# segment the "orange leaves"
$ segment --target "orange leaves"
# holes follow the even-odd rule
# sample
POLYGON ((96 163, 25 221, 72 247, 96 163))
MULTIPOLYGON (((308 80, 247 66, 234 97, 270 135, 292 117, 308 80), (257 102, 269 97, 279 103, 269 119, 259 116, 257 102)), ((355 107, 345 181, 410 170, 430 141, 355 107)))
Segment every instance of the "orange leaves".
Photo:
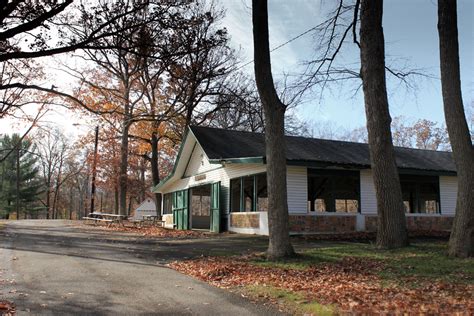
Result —
POLYGON ((8 301, 0 301, 0 311, 1 315, 5 315, 6 316, 11 315, 15 315, 15 307, 13 303, 8 301))
POLYGON ((130 227, 128 223, 127 226, 109 226, 111 227, 103 226, 87 226, 88 229, 93 229, 109 231, 114 231, 134 233, 149 237, 168 238, 202 238, 210 235, 202 232, 187 230, 180 230, 168 229, 160 227, 151 226, 143 227, 137 227, 131 226, 130 227))
POLYGON ((323 263, 304 269, 294 269, 274 267, 264 267, 251 262, 248 257, 215 257, 201 258, 193 260, 173 262, 170 266, 179 271, 190 275, 219 287, 228 288, 257 285, 274 287, 304 294, 308 300, 313 300, 325 305, 336 305, 339 313, 372 314, 376 313, 389 314, 451 314, 455 313, 469 315, 474 313, 474 286, 469 284, 457 284, 421 281, 415 289, 408 286, 385 283, 378 275, 385 267, 383 261, 364 258, 346 257, 340 262, 323 263))

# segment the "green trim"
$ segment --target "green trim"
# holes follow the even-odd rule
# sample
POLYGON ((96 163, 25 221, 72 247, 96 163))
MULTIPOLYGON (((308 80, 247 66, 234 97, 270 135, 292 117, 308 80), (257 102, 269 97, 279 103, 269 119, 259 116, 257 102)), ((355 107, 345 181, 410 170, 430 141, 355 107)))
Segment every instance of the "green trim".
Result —
POLYGON ((242 158, 214 159, 209 159, 209 162, 212 164, 233 163, 248 163, 246 164, 255 163, 259 163, 257 164, 265 163, 263 157, 244 157, 246 158, 242 158))
POLYGON ((356 170, 366 169, 370 168, 370 166, 359 164, 361 165, 355 164, 348 164, 324 162, 315 161, 301 160, 287 160, 287 165, 294 166, 302 166, 318 168, 343 167, 341 168, 356 170))
POLYGON ((456 172, 450 171, 444 171, 424 170, 416 169, 404 168, 398 168, 399 174, 424 175, 431 176, 444 176, 442 175, 449 176, 456 176, 457 174, 456 172))
POLYGON ((220 167, 217 167, 213 169, 208 170, 200 173, 195 174, 191 176, 185 176, 181 177, 181 179, 185 179, 201 175, 206 174, 210 172, 224 168, 223 166, 218 166, 220 167))
MULTIPOLYGON (((371 165, 357 164, 346 164, 334 162, 335 163, 303 160, 287 160, 287 165, 298 166, 302 166, 318 168, 326 168, 331 169, 331 167, 341 167, 347 169, 358 170, 371 169, 371 165)), ((409 168, 398 168, 399 174, 427 175, 440 176, 444 175, 449 176, 455 176, 458 174, 454 171, 438 170, 428 170, 409 168)))

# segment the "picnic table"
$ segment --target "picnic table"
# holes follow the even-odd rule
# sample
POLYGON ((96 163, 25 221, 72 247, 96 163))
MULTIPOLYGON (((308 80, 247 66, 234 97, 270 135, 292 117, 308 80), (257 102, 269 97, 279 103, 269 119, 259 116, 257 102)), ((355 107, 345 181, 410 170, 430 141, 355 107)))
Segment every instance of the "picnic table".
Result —
POLYGON ((82 218, 87 222, 90 221, 94 223, 94 225, 98 224, 99 223, 104 223, 108 226, 115 224, 119 225, 123 225, 123 219, 127 216, 123 215, 106 213, 97 212, 93 212, 88 215, 88 216, 82 218))
POLYGON ((154 225, 159 224, 163 227, 165 222, 166 221, 161 220, 160 217, 161 216, 153 215, 143 215, 143 219, 145 222, 149 222, 149 223, 154 225))
POLYGON ((143 214, 142 219, 136 219, 131 221, 134 225, 139 227, 142 226, 150 226, 159 224, 162 228, 164 225, 165 221, 161 220, 160 217, 161 216, 153 215, 144 215, 143 214))

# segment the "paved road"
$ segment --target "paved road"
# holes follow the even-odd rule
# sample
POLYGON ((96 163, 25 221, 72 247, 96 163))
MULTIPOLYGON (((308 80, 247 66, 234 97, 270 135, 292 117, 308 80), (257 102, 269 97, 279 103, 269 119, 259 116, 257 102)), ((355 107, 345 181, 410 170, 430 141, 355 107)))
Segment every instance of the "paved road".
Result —
POLYGON ((23 220, 0 225, 0 281, 0 298, 11 300, 16 304, 18 314, 75 315, 127 315, 150 314, 197 315, 274 315, 278 312, 264 306, 259 306, 232 293, 216 288, 167 268, 164 264, 176 259, 215 253, 230 247, 237 252, 243 252, 250 243, 253 249, 265 248, 266 242, 265 238, 227 235, 215 238, 176 240, 156 239, 148 239, 127 234, 85 230, 78 227, 74 222, 62 221, 23 220))

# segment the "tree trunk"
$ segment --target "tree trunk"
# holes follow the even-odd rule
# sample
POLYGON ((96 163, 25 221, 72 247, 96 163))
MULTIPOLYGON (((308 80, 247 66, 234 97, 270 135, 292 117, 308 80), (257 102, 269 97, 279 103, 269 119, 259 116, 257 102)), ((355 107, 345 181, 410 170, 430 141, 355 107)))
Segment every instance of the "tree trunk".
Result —
POLYGON ((125 215, 129 216, 131 213, 132 201, 132 197, 130 197, 129 200, 128 204, 127 213, 125 215))
POLYGON ((93 213, 95 212, 95 208, 96 184, 97 167, 98 151, 98 142, 99 130, 99 126, 96 126, 95 130, 94 149, 93 163, 92 170, 91 194, 91 207, 90 212, 93 213))
POLYGON ((265 111, 265 134, 266 148, 267 182, 269 203, 268 208, 269 244, 267 256, 271 260, 294 255, 294 251, 289 238, 289 220, 287 198, 286 169, 286 149, 284 131, 284 116, 286 107, 279 99, 274 86, 271 70, 268 31, 268 19, 267 0, 252 0, 252 7, 255 76, 258 90, 265 111))
POLYGON ((440 45, 440 64, 442 91, 446 124, 457 170, 458 188, 455 216, 449 243, 449 255, 457 257, 472 257, 474 253, 474 151, 464 111, 461 89, 457 21, 457 6, 455 0, 438 0, 438 29, 440 45))
MULTIPOLYGON (((73 188, 71 187, 69 191, 70 195, 69 198, 70 196, 69 203, 69 219, 72 220, 72 215, 74 207, 74 201, 73 192, 73 188)), ((77 217, 76 215, 76 219, 78 219, 77 217)))
POLYGON ((363 82, 363 86, 371 164, 376 192, 378 215, 377 237, 376 242, 377 247, 387 249, 401 247, 408 245, 407 231, 400 183, 395 158, 390 127, 391 121, 387 96, 386 86, 384 52, 384 37, 382 25, 383 5, 383 0, 362 0, 361 5, 361 11, 360 16, 361 74, 363 82))
POLYGON ((128 179, 127 175, 128 167, 128 151, 129 151, 128 147, 129 139, 128 141, 129 131, 129 126, 128 119, 125 120, 122 131, 120 152, 121 158, 120 162, 119 181, 119 215, 127 215, 127 191, 128 179))
POLYGON ((50 219, 50 208, 51 200, 50 202, 51 192, 51 176, 52 175, 48 174, 47 186, 46 195, 46 218, 49 219, 50 219))
POLYGON ((115 185, 114 190, 114 212, 115 214, 119 214, 119 189, 117 185, 115 185))
MULTIPOLYGON (((155 186, 159 184, 160 180, 159 169, 158 146, 158 139, 157 135, 154 131, 152 134, 151 141, 151 166, 153 186, 155 186)), ((162 197, 160 193, 155 193, 155 197, 156 209, 157 216, 161 216, 161 209, 162 197)))
POLYGON ((56 182, 55 191, 54 189, 53 204, 52 209, 53 215, 53 219, 57 219, 58 216, 57 211, 57 201, 58 199, 61 182, 61 176, 63 163, 64 157, 63 158, 63 153, 61 153, 60 161, 59 164, 57 177, 56 182))

